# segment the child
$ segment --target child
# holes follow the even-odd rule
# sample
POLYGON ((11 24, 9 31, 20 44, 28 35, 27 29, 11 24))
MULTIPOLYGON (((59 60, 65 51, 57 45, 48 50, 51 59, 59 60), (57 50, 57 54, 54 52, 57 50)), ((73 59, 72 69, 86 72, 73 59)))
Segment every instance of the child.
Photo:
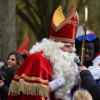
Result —
POLYGON ((91 94, 86 90, 78 90, 74 93, 73 98, 72 100, 93 100, 91 94))

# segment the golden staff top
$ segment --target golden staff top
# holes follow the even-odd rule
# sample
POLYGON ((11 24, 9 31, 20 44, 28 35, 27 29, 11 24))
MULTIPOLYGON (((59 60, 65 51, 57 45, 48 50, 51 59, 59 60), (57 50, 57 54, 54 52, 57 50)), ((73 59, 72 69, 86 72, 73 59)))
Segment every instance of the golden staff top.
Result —
POLYGON ((88 9, 89 8, 85 7, 85 18, 83 27, 84 31, 83 40, 82 45, 81 58, 81 64, 84 64, 84 56, 85 48, 85 44, 86 32, 86 27, 88 16, 88 9))
MULTIPOLYGON (((84 56, 85 48, 85 44, 86 32, 86 27, 88 15, 88 10, 86 6, 85 8, 85 18, 83 27, 84 31, 83 38, 82 46, 81 57, 81 64, 85 65, 84 64, 84 56)), ((79 82, 79 88, 81 88, 81 79, 79 82)))

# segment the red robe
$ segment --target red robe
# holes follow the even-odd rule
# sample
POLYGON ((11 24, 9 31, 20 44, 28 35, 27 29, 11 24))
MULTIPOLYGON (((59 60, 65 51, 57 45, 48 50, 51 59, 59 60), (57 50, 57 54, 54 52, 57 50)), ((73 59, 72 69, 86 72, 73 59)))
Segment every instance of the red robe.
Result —
MULTIPOLYGON (((29 56, 20 67, 16 74, 15 75, 11 83, 9 91, 9 95, 7 100, 47 100, 47 99, 49 92, 48 86, 49 82, 50 80, 51 82, 52 69, 50 61, 46 59, 46 58, 43 54, 43 52, 38 52, 36 53, 35 53, 29 56)), ((51 100, 55 100, 53 97, 51 100)))

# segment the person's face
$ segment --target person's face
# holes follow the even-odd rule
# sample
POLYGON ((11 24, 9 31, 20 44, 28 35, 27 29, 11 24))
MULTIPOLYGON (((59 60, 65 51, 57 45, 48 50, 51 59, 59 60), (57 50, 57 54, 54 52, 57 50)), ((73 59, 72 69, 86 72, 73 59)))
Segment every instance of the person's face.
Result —
POLYGON ((73 44, 65 44, 64 47, 60 48, 65 52, 68 52, 73 53, 74 52, 73 48, 73 44))
POLYGON ((9 69, 10 68, 18 63, 17 62, 15 55, 10 55, 7 61, 7 65, 9 69))
MULTIPOLYGON (((91 41, 90 43, 86 42, 85 45, 84 60, 84 62, 86 62, 92 60, 92 59, 94 55, 94 45, 91 41)), ((79 57, 81 54, 81 48, 78 53, 79 57)), ((81 57, 80 56, 80 58, 81 58, 81 57)))

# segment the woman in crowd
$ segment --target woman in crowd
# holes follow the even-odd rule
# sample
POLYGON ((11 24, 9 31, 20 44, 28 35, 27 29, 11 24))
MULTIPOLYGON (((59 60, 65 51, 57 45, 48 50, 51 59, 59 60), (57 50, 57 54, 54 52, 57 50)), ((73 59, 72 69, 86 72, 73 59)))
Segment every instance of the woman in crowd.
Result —
POLYGON ((6 62, 2 68, 1 70, 0 68, 0 96, 1 100, 7 100, 8 93, 10 84, 16 72, 20 66, 23 62, 24 60, 22 56, 18 53, 17 52, 13 52, 9 54, 6 62))

